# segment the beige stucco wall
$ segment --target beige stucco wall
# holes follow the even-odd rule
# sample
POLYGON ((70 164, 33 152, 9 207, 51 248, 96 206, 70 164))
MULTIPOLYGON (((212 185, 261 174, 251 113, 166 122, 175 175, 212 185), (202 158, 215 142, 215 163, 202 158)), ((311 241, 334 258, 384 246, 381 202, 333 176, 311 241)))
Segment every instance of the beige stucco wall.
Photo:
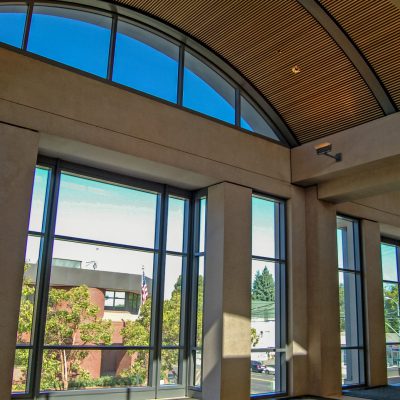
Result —
MULTIPOLYGON (((4 151, 8 146, 13 150, 10 166, 26 168, 23 182, 18 186, 7 186, 9 195, 0 215, 10 218, 8 222, 20 227, 13 240, 14 259, 8 264, 6 273, 20 263, 24 258, 28 203, 35 157, 40 153, 131 175, 192 189, 228 182, 233 185, 229 190, 240 193, 241 203, 214 211, 222 218, 224 211, 233 218, 241 218, 234 210, 246 210, 250 189, 287 199, 288 313, 289 393, 297 395, 309 393, 330 394, 340 391, 336 356, 332 356, 339 344, 339 337, 333 326, 336 322, 338 310, 334 286, 323 304, 318 301, 327 278, 319 268, 335 268, 331 275, 337 274, 335 262, 334 214, 338 212, 384 225, 400 227, 399 194, 392 194, 335 205, 322 202, 318 199, 314 187, 308 190, 291 184, 290 149, 248 134, 222 123, 176 107, 37 60, 0 47, 0 120, 34 130, 30 140, 18 142, 23 129, 15 127, 15 137, 0 131, 0 154, 2 167, 7 161, 4 151), (322 308, 326 318, 333 316, 328 324, 315 314, 322 308), (319 241, 320 235, 330 238, 325 244, 319 241), (321 243, 322 247, 315 253, 316 243, 321 243), (321 374, 330 376, 326 381, 321 374)), ((9 317, 11 321, 5 329, 10 345, 15 336, 18 301, 22 275, 16 274, 8 288, 13 299, 9 317)), ((235 282, 228 282, 226 298, 221 299, 220 312, 229 309, 224 299, 241 302, 241 306, 248 304, 248 287, 233 297, 235 282)), ((10 375, 0 377, 0 394, 8 393, 10 375)), ((228 328, 221 329, 214 340, 217 346, 219 340, 229 342, 228 328)), ((229 386, 229 375, 219 373, 219 382, 229 386)), ((382 352, 378 350, 374 365, 382 364, 382 352)), ((7 348, 8 365, 12 360, 13 348, 7 348)), ((215 261, 217 266, 222 263, 226 255, 214 251, 222 262, 215 261)), ((221 292, 225 286, 222 269, 219 284, 221 292)), ((224 396, 231 393, 221 386, 219 393, 224 396)), ((248 387, 248 375, 243 380, 242 389, 248 387)), ((242 359, 238 361, 240 371, 246 362, 242 359)), ((223 365, 235 365, 228 357, 223 365)), ((231 230, 240 225, 240 221, 234 221, 231 230)), ((222 185, 218 194, 214 193, 217 198, 223 194, 222 185)), ((235 249, 230 248, 229 256, 233 257, 235 249)), ((0 292, 1 302, 7 293, 0 292)), ((240 377, 233 375, 236 385, 240 377)), ((245 229, 248 234, 248 217, 245 229)))

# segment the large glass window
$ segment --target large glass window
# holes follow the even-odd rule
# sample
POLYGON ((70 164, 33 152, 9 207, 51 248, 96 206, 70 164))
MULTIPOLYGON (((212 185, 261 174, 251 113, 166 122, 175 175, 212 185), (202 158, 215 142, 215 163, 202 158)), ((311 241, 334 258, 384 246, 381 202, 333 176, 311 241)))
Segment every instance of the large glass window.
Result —
POLYGON ((233 124, 235 123, 235 89, 219 74, 189 52, 185 52, 184 84, 183 87, 183 105, 188 108, 227 122, 233 124))
POLYGON ((400 277, 399 273, 400 263, 400 243, 395 241, 385 240, 381 245, 381 254, 383 282, 384 307, 385 323, 387 363, 387 374, 389 383, 400 383, 400 322, 399 295, 400 277))
POLYGON ((339 281, 340 332, 341 338, 341 351, 342 385, 347 386, 360 385, 365 383, 364 358, 364 352, 362 298, 362 284, 359 239, 359 231, 358 222, 354 220, 342 217, 337 217, 337 238, 339 281))
MULTIPOLYGON (((35 175, 18 332, 13 384, 13 393, 28 393, 32 396, 47 392, 110 388, 146 391, 145 398, 166 397, 163 390, 180 397, 185 394, 186 368, 185 350, 188 344, 187 325, 187 304, 191 304, 187 282, 192 279, 191 262, 188 258, 190 209, 190 193, 156 184, 136 184, 132 179, 117 177, 114 182, 111 175, 104 176, 101 171, 84 169, 68 164, 45 161, 49 166, 38 166, 35 175)), ((122 396, 114 398, 126 398, 126 390, 122 396)))
POLYGON ((113 80, 118 83, 125 85, 150 94, 163 99, 173 102, 177 102, 178 73, 179 47, 171 42, 142 28, 120 20, 118 24, 116 39, 113 73, 113 80))
POLYGON ((252 273, 251 296, 251 395, 258 395, 268 393, 282 393, 286 391, 286 331, 285 327, 286 315, 285 292, 285 278, 286 270, 284 236, 284 204, 279 201, 270 199, 262 196, 254 195, 252 201, 252 273))
POLYGON ((74 9, 40 5, 35 5, 33 10, 27 50, 45 57, 102 77, 107 77, 108 59, 112 18, 110 16, 74 9))

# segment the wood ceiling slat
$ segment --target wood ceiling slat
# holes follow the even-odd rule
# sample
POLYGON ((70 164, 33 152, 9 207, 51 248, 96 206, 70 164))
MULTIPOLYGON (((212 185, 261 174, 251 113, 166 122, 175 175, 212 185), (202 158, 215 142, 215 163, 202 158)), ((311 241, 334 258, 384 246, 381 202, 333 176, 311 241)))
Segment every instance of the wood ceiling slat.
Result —
MULTIPOLYGON (((225 59, 243 75, 275 108, 283 117, 300 142, 322 137, 346 128, 360 124, 382 116, 382 111, 364 81, 346 56, 333 40, 312 16, 295 0, 276 1, 254 0, 122 0, 118 2, 146 12, 163 20, 193 37, 210 48, 225 59), (294 65, 299 65, 302 73, 295 75, 290 71, 294 65)), ((374 4, 374 0, 365 0, 368 4, 367 11, 359 4, 354 4, 360 0, 323 0, 323 3, 340 3, 354 21, 358 21, 359 17, 353 13, 353 9, 362 10, 368 15, 383 10, 378 19, 380 26, 392 21, 392 16, 385 14, 386 6, 374 4)), ((379 36, 372 36, 365 27, 360 27, 365 35, 369 34, 373 40, 379 41, 379 36)), ((375 54, 381 54, 378 49, 375 54)), ((365 42, 365 46, 371 45, 365 42)))
POLYGON ((387 0, 320 0, 324 6, 333 16, 356 44, 367 59, 385 86, 399 109, 400 107, 400 81, 399 77, 400 47, 400 10, 387 0))

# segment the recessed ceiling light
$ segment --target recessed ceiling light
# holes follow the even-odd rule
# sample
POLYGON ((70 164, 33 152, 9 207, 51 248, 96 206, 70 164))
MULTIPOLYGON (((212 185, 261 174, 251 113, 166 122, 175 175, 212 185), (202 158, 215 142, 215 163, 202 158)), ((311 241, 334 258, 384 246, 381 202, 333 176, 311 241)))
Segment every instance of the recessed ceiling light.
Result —
POLYGON ((297 65, 296 65, 291 68, 293 69, 291 69, 294 74, 300 73, 301 71, 300 67, 297 65))

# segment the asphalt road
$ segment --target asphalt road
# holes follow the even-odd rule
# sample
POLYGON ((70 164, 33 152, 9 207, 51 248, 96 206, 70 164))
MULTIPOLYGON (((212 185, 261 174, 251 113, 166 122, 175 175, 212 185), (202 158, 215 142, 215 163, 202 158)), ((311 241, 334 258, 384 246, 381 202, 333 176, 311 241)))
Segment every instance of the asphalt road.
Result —
POLYGON ((251 392, 252 394, 256 394, 270 392, 274 391, 274 382, 275 376, 262 373, 259 373, 251 372, 251 392))

